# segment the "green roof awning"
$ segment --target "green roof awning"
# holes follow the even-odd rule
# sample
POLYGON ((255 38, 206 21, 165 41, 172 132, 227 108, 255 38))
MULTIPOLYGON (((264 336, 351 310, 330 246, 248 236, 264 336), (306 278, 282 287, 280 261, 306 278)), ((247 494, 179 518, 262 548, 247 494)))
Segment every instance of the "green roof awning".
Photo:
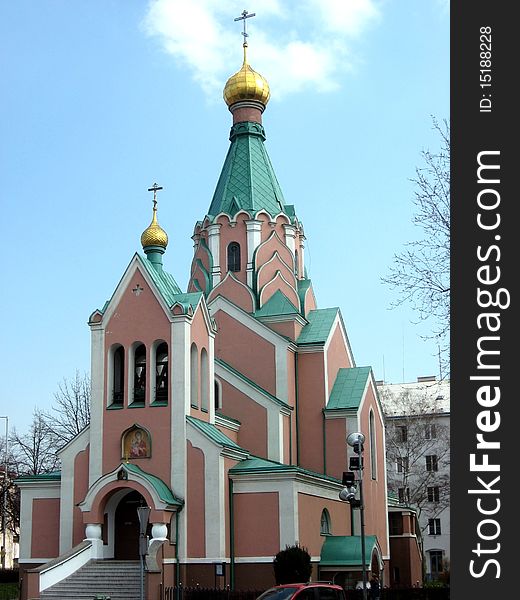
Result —
POLYGON ((240 446, 224 434, 214 425, 191 416, 187 416, 186 419, 191 424, 217 444, 224 447, 231 448, 239 450, 243 450, 240 446))
POLYGON ((354 409, 359 408, 367 382, 371 372, 371 367, 354 367, 350 368, 339 368, 327 405, 325 410, 354 409))
POLYGON ((158 477, 145 471, 138 466, 131 463, 126 463, 121 466, 122 468, 129 472, 139 475, 145 478, 148 482, 155 490, 161 500, 167 504, 175 506, 182 506, 185 502, 174 495, 172 491, 165 482, 158 477))
POLYGON ((308 323, 302 330, 297 340, 297 345, 312 344, 321 344, 325 343, 330 333, 333 324, 339 310, 336 306, 336 308, 318 309, 310 311, 307 317, 308 323))
MULTIPOLYGON (((320 567, 328 566, 341 567, 362 567, 361 536, 326 536, 321 552, 320 567)), ((367 568, 370 568, 372 553, 377 546, 377 537, 374 535, 365 536, 365 563, 367 568)))

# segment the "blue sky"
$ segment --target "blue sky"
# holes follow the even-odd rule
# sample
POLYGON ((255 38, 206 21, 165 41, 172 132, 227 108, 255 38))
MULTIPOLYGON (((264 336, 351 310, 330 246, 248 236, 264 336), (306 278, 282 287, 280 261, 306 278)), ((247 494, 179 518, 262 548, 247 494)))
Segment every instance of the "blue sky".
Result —
MULTIPOLYGON (((1 79, 0 194, 5 254, 1 295, 0 409, 20 431, 28 427, 33 407, 49 409, 60 380, 90 369, 89 315, 109 298, 134 252, 141 251, 139 240, 151 217, 151 196, 146 190, 155 180, 164 187, 159 199, 159 220, 170 240, 164 263, 183 289, 187 284, 192 253, 191 236, 195 222, 206 214, 227 150, 231 117, 221 97, 225 80, 241 66, 241 25, 232 21, 246 6, 234 0, 151 1, 124 0, 22 0, 0 3, 0 73, 1 79)), ((439 146, 430 117, 449 118, 449 9, 445 0, 264 0, 246 8, 258 16, 248 20, 249 63, 269 80, 272 98, 264 114, 268 150, 287 202, 294 205, 305 227, 307 264, 320 307, 340 306, 358 366, 372 365, 377 379, 398 382, 439 372, 435 345, 420 338, 430 330, 427 324, 414 325, 415 315, 407 308, 388 310, 396 294, 380 283, 397 251, 421 234, 411 223, 414 173, 422 149, 439 146)))

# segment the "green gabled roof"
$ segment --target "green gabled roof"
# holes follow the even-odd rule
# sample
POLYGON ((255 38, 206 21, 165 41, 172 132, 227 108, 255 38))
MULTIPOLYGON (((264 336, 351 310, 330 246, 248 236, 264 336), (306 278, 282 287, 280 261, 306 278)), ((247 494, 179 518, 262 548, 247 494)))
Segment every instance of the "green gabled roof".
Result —
POLYGON ((306 317, 309 322, 302 330, 296 342, 298 345, 311 344, 316 344, 325 343, 328 337, 337 314, 338 314, 339 308, 335 307, 336 308, 318 309, 310 311, 306 317))
POLYGON ((61 471, 54 471, 52 472, 33 475, 23 475, 14 479, 15 483, 22 482, 38 482, 53 481, 57 481, 61 480, 61 471))
POLYGON ((157 288, 169 307, 174 303, 174 296, 182 293, 182 291, 176 282, 172 275, 163 270, 159 270, 146 258, 139 257, 141 258, 141 262, 145 267, 148 273, 154 282, 157 288))
POLYGON ((295 314, 299 314, 298 310, 280 290, 277 290, 259 310, 254 313, 254 317, 262 317, 284 315, 295 314))
POLYGON ((371 367, 353 367, 351 368, 340 368, 339 370, 325 410, 352 409, 358 409, 371 371, 371 367))
POLYGON ((236 369, 224 361, 220 359, 215 358, 215 363, 219 364, 245 382, 249 384, 271 399, 278 404, 284 407, 292 410, 289 404, 281 400, 263 388, 236 369))
POLYGON ((251 474, 261 472, 302 474, 320 478, 336 483, 341 483, 338 479, 324 474, 315 472, 293 465, 289 465, 254 456, 250 457, 237 463, 229 472, 233 474, 251 474))
POLYGON ((155 490, 161 500, 167 504, 181 506, 185 503, 173 494, 172 490, 168 487, 166 483, 156 476, 146 472, 138 466, 131 463, 124 463, 123 468, 128 471, 139 475, 145 478, 155 490))
POLYGON ((264 208, 272 217, 286 210, 282 192, 276 177, 271 163, 264 146, 265 135, 263 127, 258 123, 250 122, 236 123, 231 130, 230 138, 231 142, 215 191, 208 214, 213 217, 222 212, 232 216, 240 209, 244 209, 253 214, 264 208))
POLYGON ((184 307, 185 311, 190 307, 194 310, 204 293, 200 292, 191 292, 189 293, 183 293, 174 295, 172 304, 177 303, 181 304, 184 307))
POLYGON ((215 425, 190 416, 186 416, 187 421, 196 427, 200 431, 216 443, 224 447, 246 451, 219 430, 215 425))
MULTIPOLYGON (((326 536, 321 552, 320 566, 362 566, 361 536, 332 536, 326 536)), ((372 553, 377 544, 377 537, 374 535, 365 535, 365 559, 366 567, 370 568, 372 557, 372 553)))

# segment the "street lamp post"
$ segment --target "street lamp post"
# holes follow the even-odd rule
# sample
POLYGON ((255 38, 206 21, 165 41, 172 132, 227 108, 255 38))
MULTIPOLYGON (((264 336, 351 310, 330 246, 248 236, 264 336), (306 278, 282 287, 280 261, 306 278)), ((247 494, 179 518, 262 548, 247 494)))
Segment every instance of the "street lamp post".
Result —
POLYGON ((349 463, 349 471, 343 473, 343 488, 339 494, 340 499, 348 502, 355 508, 359 508, 360 512, 360 530, 362 568, 363 600, 367 600, 367 578, 366 561, 365 538, 364 504, 363 489, 363 445, 366 437, 360 432, 353 432, 347 438, 347 444, 352 447, 356 456, 351 457, 349 463), (359 486, 359 500, 355 499, 357 488, 359 486), (354 471, 358 471, 359 477, 356 482, 354 471))
POLYGON ((137 508, 139 523, 139 544, 140 566, 140 600, 145 600, 144 585, 144 567, 145 557, 148 553, 148 540, 146 534, 151 508, 147 506, 140 506, 137 508))
POLYGON ((2 511, 2 543, 1 564, 1 568, 5 570, 6 548, 6 540, 7 518, 8 481, 8 416, 0 416, 0 419, 5 419, 5 437, 4 460, 4 485, 2 503, 3 504, 2 511))

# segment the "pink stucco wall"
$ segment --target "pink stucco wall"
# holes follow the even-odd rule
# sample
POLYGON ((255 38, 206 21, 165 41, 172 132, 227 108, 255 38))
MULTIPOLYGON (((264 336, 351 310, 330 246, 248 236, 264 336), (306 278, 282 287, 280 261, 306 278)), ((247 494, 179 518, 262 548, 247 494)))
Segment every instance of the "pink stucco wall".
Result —
POLYGON ((378 416, 378 408, 372 386, 369 386, 362 406, 361 419, 361 431, 366 434, 365 451, 365 466, 363 484, 365 502, 366 530, 367 535, 376 534, 380 543, 383 555, 388 554, 387 539, 387 515, 385 499, 386 494, 384 473, 385 465, 385 459, 383 443, 383 427, 378 416), (376 447, 376 467, 377 479, 372 478, 370 461, 369 426, 369 412, 372 408, 374 415, 376 447))
POLYGON ((320 534, 321 522, 321 516, 324 509, 328 511, 330 519, 331 529, 330 533, 337 536, 346 535, 350 535, 351 530, 350 521, 350 505, 344 503, 339 500, 329 500, 302 493, 298 493, 298 500, 299 522, 299 538, 300 544, 308 548, 311 556, 319 556, 325 537, 320 534))
POLYGON ((339 323, 338 323, 333 333, 327 349, 327 362, 328 384, 328 395, 331 392, 339 369, 351 367, 352 365, 349 358, 339 323))
POLYGON ((187 540, 187 550, 189 558, 206 556, 205 541, 205 496, 204 473, 204 453, 199 449, 193 447, 188 441, 187 448, 187 465, 188 479, 186 505, 188 525, 187 540))
POLYGON ((221 310, 215 314, 219 333, 215 339, 215 355, 232 366, 272 394, 276 394, 275 361, 275 348, 272 344, 221 310))
POLYGON ((299 434, 299 446, 300 466, 318 472, 322 472, 324 459, 323 450, 322 410, 325 404, 324 354, 319 352, 314 353, 298 353, 298 412, 299 434))
POLYGON ((266 410, 240 391, 225 381, 222 381, 223 413, 237 420, 241 423, 237 438, 239 445, 255 455, 262 456, 267 456, 267 414, 266 410))
POLYGON ((235 549, 236 557, 269 556, 274 556, 280 549, 279 514, 279 503, 278 492, 264 492, 262 493, 244 493, 234 494, 235 520, 234 524, 235 538, 235 549))
POLYGON ((344 418, 328 419, 325 420, 326 441, 326 474, 337 478, 341 479, 343 471, 347 470, 347 457, 346 434, 346 419, 344 418))
POLYGON ((31 549, 31 557, 35 559, 39 558, 43 558, 47 559, 57 557, 59 553, 60 513, 60 498, 35 498, 32 504, 32 526, 31 549))
POLYGON ((212 290, 207 299, 209 303, 218 296, 224 297, 240 308, 249 313, 253 312, 254 308, 252 295, 244 286, 239 284, 233 277, 228 276, 212 290))

